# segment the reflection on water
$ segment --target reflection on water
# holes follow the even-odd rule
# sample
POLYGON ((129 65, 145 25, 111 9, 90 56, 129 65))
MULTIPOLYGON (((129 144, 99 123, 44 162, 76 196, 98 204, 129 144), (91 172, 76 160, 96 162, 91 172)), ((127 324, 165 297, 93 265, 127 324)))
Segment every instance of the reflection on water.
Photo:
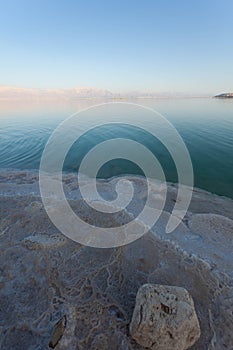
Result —
MULTIPOLYGON (((153 108, 164 115, 176 128, 182 137, 189 151, 193 163, 195 179, 195 186, 206 190, 233 198, 233 100, 203 99, 159 99, 157 100, 141 100, 129 101, 153 108)), ((27 169, 38 169, 42 152, 46 142, 57 125, 71 115, 79 110, 106 101, 96 100, 81 100, 77 101, 26 102, 12 102, 0 101, 1 141, 0 168, 27 169)), ((168 181, 177 182, 177 176, 175 166, 167 150, 160 142, 144 132, 123 125, 125 120, 122 120, 122 125, 107 125, 89 132, 73 145, 66 158, 64 165, 64 171, 76 171, 82 158, 88 150, 100 142, 115 137, 124 137, 139 141, 149 148, 157 157, 163 168, 168 181)), ((131 162, 125 160, 117 159, 106 164, 101 168, 98 175, 103 178, 121 174, 141 174, 140 169, 131 162)), ((102 123, 111 123, 111 116, 103 117, 102 123)), ((135 118, 143 118, 143 114, 135 118)))

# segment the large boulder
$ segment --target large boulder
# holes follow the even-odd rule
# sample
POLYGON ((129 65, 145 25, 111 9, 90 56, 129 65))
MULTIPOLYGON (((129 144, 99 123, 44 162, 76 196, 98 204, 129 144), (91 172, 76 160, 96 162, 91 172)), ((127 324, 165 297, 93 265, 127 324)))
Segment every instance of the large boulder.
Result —
POLYGON ((136 298, 136 303, 130 327, 130 333, 136 342, 142 346, 150 349, 163 350, 184 350, 189 348, 197 341, 200 336, 200 328, 193 301, 186 289, 180 287, 150 284, 144 284, 138 291, 136 298))

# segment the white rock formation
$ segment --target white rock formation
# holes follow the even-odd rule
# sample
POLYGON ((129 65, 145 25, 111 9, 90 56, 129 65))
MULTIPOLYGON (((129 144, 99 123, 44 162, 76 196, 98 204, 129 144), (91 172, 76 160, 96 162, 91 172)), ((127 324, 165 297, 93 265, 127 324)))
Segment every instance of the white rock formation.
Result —
POLYGON ((131 335, 141 346, 156 350, 185 350, 192 346, 200 337, 200 329, 192 298, 189 294, 186 289, 179 287, 150 284, 144 284, 138 291, 136 299, 136 303, 130 327, 130 331, 131 335))

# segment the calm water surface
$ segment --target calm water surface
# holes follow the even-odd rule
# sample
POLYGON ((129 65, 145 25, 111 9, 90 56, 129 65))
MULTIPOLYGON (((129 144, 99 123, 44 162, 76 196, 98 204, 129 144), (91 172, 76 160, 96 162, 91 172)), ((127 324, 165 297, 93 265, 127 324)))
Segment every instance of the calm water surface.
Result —
MULTIPOLYGON (((233 198, 233 100, 201 99, 163 99, 159 100, 142 100, 130 101, 153 108, 164 115, 175 127, 182 137, 190 153, 194 170, 195 186, 215 193, 233 198)), ((81 109, 105 101, 82 100, 73 102, 36 103, 28 102, 24 103, 0 101, 1 138, 0 143, 0 168, 15 169, 38 169, 42 152, 49 137, 56 127, 70 115, 81 109)), ((166 149, 160 142, 144 132, 127 127, 122 119, 122 125, 107 125, 88 133, 72 146, 65 160, 64 171, 78 171, 79 164, 86 152, 101 141, 116 137, 126 137, 140 142, 149 148, 156 155, 162 166, 168 181, 177 182, 177 175, 175 165, 170 155, 166 149)), ((131 162, 119 159, 105 164, 100 170, 98 176, 104 178, 122 174, 141 174, 140 169, 131 162)), ((104 116, 102 122, 108 124, 111 120, 111 114, 108 117, 104 116)), ((143 111, 140 116, 143 120, 143 111)), ((151 123, 156 122, 151 119, 151 123)))

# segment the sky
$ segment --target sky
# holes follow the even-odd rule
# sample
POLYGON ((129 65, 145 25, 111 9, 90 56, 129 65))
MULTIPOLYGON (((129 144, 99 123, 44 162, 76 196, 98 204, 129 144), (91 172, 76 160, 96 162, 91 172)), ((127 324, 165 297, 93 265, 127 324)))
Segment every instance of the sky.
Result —
POLYGON ((67 88, 85 86, 91 86, 110 90, 114 92, 137 90, 161 92, 214 93, 233 91, 233 0, 227 0, 86 0, 0 0, 0 85, 9 85, 27 87, 56 88, 67 88))

